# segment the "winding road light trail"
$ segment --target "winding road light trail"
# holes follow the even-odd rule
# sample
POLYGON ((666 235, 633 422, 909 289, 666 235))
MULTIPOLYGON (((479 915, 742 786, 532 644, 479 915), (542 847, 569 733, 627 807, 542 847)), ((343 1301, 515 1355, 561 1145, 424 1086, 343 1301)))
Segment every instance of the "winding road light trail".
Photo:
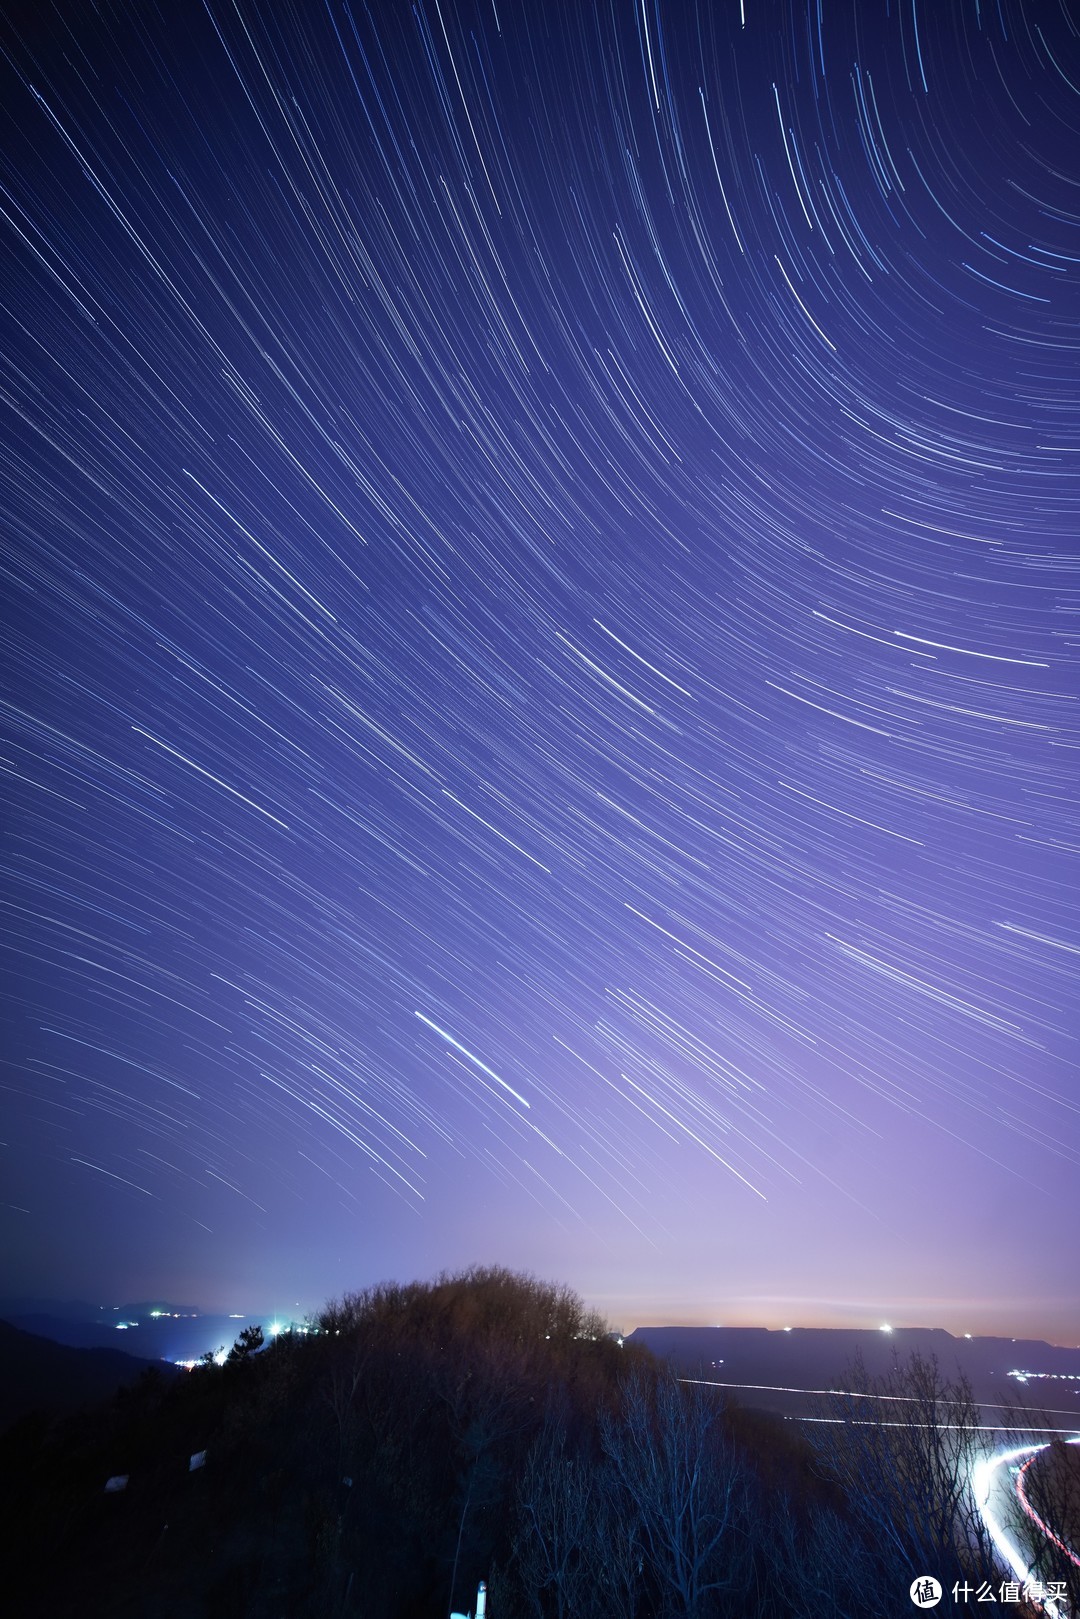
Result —
MULTIPOLYGON (((1002 1523, 1007 1501, 1014 1496, 1028 1519, 1078 1567, 1080 1557, 1057 1536, 1028 1502, 1023 1476, 1038 1454, 1050 1447, 1048 1441, 996 1451, 981 1458, 971 1469, 970 1482, 975 1503, 1001 1561, 1023 1585, 1036 1577, 1002 1523), (1027 1458, 1019 1469, 1015 1487, 1001 1469, 1022 1459, 1027 1458), (998 1502, 991 1501, 996 1490, 998 1502)), ((913 1398, 865 1391, 809 1390, 777 1385, 723 1383, 707 1379, 679 1378, 682 1384, 703 1384, 720 1389, 745 1389, 804 1394, 826 1394, 848 1398, 872 1399, 895 1404, 914 1403, 913 1398)), ((873 1418, 799 1416, 793 1420, 809 1423, 834 1423, 839 1425, 907 1428, 933 1426, 942 1431, 965 1424, 938 1423, 928 1424, 873 1418)), ((1049 1619, 1080 1619, 1065 1606, 1049 1597, 1035 1601, 1049 1619)), ((1001 1432, 1001 1427, 991 1424, 977 1424, 977 1431, 1001 1432)), ((1062 1433, 1058 1428, 1028 1429, 1032 1432, 1062 1433)), ((1065 1442, 1080 1445, 1080 1434, 1065 1442)))
MULTIPOLYGON (((1028 1466, 1038 1453, 1048 1448, 1048 1443, 1015 1447, 994 1453, 981 1459, 972 1469, 971 1484, 978 1508, 1000 1558, 1020 1582, 1026 1583, 1034 1578, 1034 1570, 1028 1566, 1023 1555, 1003 1526, 1000 1514, 1006 1496, 1013 1496, 1014 1490, 1006 1475, 1002 1476, 999 1470, 1025 1458, 1024 1467, 1028 1466), (1000 1505, 991 1499, 995 1489, 998 1493, 1000 1505)), ((1021 1506, 1031 1520, 1076 1563, 1078 1558, 1051 1533, 1029 1506, 1019 1486, 1015 1490, 1021 1506)), ((1069 1609, 1047 1597, 1039 1604, 1050 1619, 1070 1619, 1069 1609)), ((1080 1443, 1078 1437, 1066 1442, 1073 1444, 1080 1443)))
MULTIPOLYGON (((1036 1510, 1032 1507, 1027 1494, 1025 1474, 1036 1458, 1034 1454, 1019 1469, 1016 1482, 1016 1494, 1023 1511, 1045 1537, 1058 1547, 1073 1564, 1080 1568, 1080 1559, 1050 1527, 1036 1510)), ((1080 1443, 1080 1439, 1068 1442, 1080 1443)), ((1040 1445, 1039 1451, 1047 1447, 1040 1445)))

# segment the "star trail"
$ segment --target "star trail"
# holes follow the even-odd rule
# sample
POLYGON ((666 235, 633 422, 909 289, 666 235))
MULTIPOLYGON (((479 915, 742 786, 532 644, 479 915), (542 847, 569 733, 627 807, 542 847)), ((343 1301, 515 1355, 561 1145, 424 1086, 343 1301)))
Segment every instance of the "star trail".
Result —
POLYGON ((0 160, 5 995, 1 1239, 12 1290, 113 1298, 163 1295, 234 1310, 495 1261, 568 1282, 614 1319, 868 1325, 879 1319, 1079 1341, 1080 1084, 1077 1078, 1077 578, 1080 542, 1080 26, 1067 0, 602 0, 76 4, 61 0, 3 24, 0 160))

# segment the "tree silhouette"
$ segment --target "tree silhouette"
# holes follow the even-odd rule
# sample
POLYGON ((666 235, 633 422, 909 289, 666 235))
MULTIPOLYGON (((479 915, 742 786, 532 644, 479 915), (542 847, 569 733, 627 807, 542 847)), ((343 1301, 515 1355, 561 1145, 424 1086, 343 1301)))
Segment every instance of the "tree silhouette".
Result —
POLYGON ((226 1362, 234 1364, 244 1361, 263 1347, 264 1341, 264 1334, 261 1326, 256 1324, 242 1330, 229 1353, 226 1362))
POLYGON ((931 1570, 945 1587, 976 1574, 981 1581, 993 1563, 991 1542, 972 1490, 972 1470, 985 1449, 978 1404, 965 1373, 946 1379, 936 1360, 914 1353, 885 1376, 871 1379, 858 1359, 845 1376, 846 1392, 829 1396, 812 1431, 815 1447, 828 1475, 842 1487, 851 1521, 876 1550, 884 1581, 898 1589, 904 1581, 931 1570))
POLYGON ((747 1484, 746 1470, 725 1429, 721 1396, 706 1385, 682 1385, 667 1371, 653 1378, 637 1370, 626 1383, 620 1413, 603 1412, 600 1425, 602 1446, 622 1495, 639 1522, 641 1539, 669 1610, 688 1619, 697 1619, 707 1611, 711 1595, 734 1588, 742 1577, 746 1543, 739 1531, 741 1500, 747 1484))

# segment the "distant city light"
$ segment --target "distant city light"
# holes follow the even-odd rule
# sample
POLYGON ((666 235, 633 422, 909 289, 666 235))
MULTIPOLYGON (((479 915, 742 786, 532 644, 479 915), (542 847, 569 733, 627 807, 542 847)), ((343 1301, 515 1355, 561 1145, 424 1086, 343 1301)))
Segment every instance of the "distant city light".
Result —
POLYGON ((1078 1373, 1040 1372, 1027 1370, 1015 1369, 1008 1372, 1008 1376, 1024 1383, 1030 1379, 1042 1379, 1064 1381, 1072 1383, 1076 1382, 1078 1373))
POLYGON ((887 1323, 881 1323, 880 1330, 885 1333, 890 1333, 894 1330, 891 1325, 887 1323))

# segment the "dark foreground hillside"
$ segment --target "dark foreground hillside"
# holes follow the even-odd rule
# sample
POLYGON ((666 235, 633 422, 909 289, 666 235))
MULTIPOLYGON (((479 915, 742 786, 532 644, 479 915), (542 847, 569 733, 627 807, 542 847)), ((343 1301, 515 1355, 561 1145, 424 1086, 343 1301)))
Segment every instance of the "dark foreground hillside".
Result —
MULTIPOLYGON (((5 1611, 23 1615, 172 1619, 376 1615, 381 1619, 425 1619, 472 1607, 479 1579, 487 1579, 489 1619, 667 1619, 753 1619, 779 1613, 798 1619, 875 1619, 912 1612, 907 1588, 916 1574, 934 1572, 942 1582, 992 1569, 957 1474, 956 1440, 913 1425, 906 1434, 865 1424, 828 1427, 829 1446, 813 1450, 802 1427, 725 1405, 713 1390, 681 1384, 646 1351, 618 1344, 570 1292, 500 1270, 478 1270, 425 1285, 386 1286, 326 1308, 316 1333, 286 1335, 262 1348, 257 1330, 241 1336, 227 1365, 201 1367, 170 1384, 152 1371, 105 1406, 60 1422, 24 1421, 0 1443, 0 1471, 10 1490, 5 1519, 16 1554, 6 1568, 5 1611), (126 1488, 107 1492, 106 1481, 124 1476, 126 1488)), ((928 1362, 917 1364, 931 1394, 955 1396, 928 1362)))
POLYGON ((108 1398, 119 1386, 131 1384, 148 1369, 148 1361, 113 1349, 74 1349, 0 1321, 0 1433, 17 1419, 35 1411, 66 1412, 108 1398))

